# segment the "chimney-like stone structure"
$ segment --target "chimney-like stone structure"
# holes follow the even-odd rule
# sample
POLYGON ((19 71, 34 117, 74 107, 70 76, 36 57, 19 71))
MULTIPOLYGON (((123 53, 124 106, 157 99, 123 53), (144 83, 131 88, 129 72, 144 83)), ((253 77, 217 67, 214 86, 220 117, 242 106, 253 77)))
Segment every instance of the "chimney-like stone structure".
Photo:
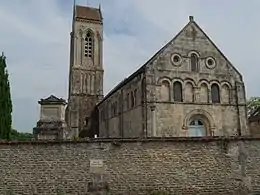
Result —
POLYGON ((56 96, 52 95, 47 98, 43 99, 37 102, 40 104, 40 118, 38 122, 37 121, 37 125, 33 130, 34 138, 37 140, 62 140, 67 138, 68 133, 68 129, 67 125, 65 121, 65 108, 67 104, 65 100, 61 98, 57 98, 56 96))

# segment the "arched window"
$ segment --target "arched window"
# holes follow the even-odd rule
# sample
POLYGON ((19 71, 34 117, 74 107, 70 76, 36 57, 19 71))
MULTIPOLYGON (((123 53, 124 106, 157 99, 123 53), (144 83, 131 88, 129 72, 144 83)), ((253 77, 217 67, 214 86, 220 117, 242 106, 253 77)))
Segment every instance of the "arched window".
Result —
POLYGON ((223 103, 228 104, 230 101, 230 95, 229 86, 226 84, 224 84, 221 89, 222 104, 223 103))
POLYGON ((198 58, 196 54, 192 53, 191 56, 190 61, 191 59, 190 63, 191 61, 191 71, 194 72, 198 72, 199 67, 198 66, 198 58))
POLYGON ((90 31, 88 32, 87 32, 85 40, 85 47, 84 51, 85 57, 89 57, 92 58, 93 56, 93 35, 90 31))
POLYGON ((212 84, 211 89, 211 93, 212 103, 220 103, 220 99, 219 86, 216 84, 212 84))
POLYGON ((206 84, 204 83, 202 83, 200 87, 200 102, 207 103, 208 103, 208 88, 206 84))
POLYGON ((184 96, 185 102, 193 102, 194 100, 194 89, 192 83, 188 82, 185 84, 184 92, 184 96))
POLYGON ((170 86, 169 82, 164 80, 163 82, 162 80, 161 89, 161 100, 164 101, 170 101, 170 86))
POLYGON ((197 119, 195 120, 190 121, 188 131, 190 137, 196 137, 205 136, 206 134, 206 129, 204 123, 200 120, 197 119))
POLYGON ((174 92, 173 97, 174 95, 174 101, 182 102, 183 101, 182 92, 182 84, 180 82, 176 81, 175 83, 174 81, 174 92))

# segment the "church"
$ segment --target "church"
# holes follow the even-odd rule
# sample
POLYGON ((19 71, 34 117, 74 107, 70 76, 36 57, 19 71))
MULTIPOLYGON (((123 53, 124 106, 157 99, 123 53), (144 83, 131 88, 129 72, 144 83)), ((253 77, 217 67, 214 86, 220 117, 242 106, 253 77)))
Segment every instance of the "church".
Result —
POLYGON ((218 48, 209 37, 195 21, 193 15, 189 17, 187 23, 179 33, 175 36, 136 71, 113 88, 107 95, 103 96, 103 80, 105 67, 103 63, 103 19, 101 9, 76 5, 73 12, 72 32, 70 38, 70 49, 68 103, 64 116, 70 136, 113 138, 164 137, 187 137, 210 136, 238 136, 249 135, 247 121, 245 87, 242 76, 239 72, 218 48))

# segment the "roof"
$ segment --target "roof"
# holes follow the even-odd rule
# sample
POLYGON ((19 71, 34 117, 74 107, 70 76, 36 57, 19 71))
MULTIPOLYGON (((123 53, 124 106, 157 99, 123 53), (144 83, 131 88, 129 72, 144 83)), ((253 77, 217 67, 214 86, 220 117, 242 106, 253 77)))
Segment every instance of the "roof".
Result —
POLYGON ((66 104, 66 100, 65 100, 61 98, 57 98, 56 96, 52 95, 50 95, 50 96, 44 99, 42 99, 39 101, 37 102, 42 105, 51 104, 57 104, 55 105, 60 104, 66 104))
POLYGON ((82 6, 76 5, 75 10, 75 17, 78 18, 91 20, 98 21, 102 21, 102 16, 100 8, 99 9, 85 6, 82 6))
POLYGON ((97 105, 99 105, 112 95, 118 90, 122 87, 129 82, 139 74, 145 71, 147 65, 151 62, 166 48, 186 29, 189 25, 193 23, 204 35, 209 41, 217 50, 224 58, 237 73, 238 73, 242 81, 242 76, 239 72, 232 64, 227 58, 214 43, 209 37, 195 21, 193 16, 189 16, 189 22, 180 30, 178 34, 177 33, 173 39, 172 39, 164 46, 158 51, 143 65, 136 71, 122 81, 107 94, 97 105))
POLYGON ((194 20, 193 22, 193 18, 194 17, 190 18, 190 22, 188 24, 192 22, 204 35, 209 41, 216 49, 222 56, 225 60, 225 61, 229 63, 229 65, 233 68, 235 72, 237 72, 241 80, 242 80, 242 76, 240 72, 234 67, 230 61, 216 45, 210 38, 202 29, 194 20))

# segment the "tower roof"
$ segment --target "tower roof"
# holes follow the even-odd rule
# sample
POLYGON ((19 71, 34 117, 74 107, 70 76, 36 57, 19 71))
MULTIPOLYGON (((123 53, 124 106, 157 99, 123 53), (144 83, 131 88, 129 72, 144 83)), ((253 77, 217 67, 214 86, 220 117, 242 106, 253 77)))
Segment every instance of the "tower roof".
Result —
POLYGON ((101 10, 97 8, 88 7, 86 6, 82 6, 76 5, 75 13, 75 17, 78 18, 91 20, 98 21, 102 21, 102 17, 101 10))

